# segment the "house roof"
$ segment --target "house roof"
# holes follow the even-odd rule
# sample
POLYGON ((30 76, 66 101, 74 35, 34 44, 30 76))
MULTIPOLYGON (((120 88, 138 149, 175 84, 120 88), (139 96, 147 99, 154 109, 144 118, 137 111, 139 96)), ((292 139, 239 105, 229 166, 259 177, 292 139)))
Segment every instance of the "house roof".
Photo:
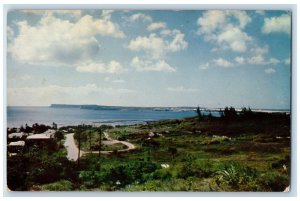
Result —
POLYGON ((19 132, 21 133, 12 133, 8 135, 8 138, 20 138, 24 136, 25 135, 24 132, 19 132))
POLYGON ((18 142, 13 142, 9 143, 9 146, 25 146, 25 142, 23 141, 16 141, 18 142))
POLYGON ((27 140, 38 139, 48 139, 52 138, 55 133, 55 130, 50 129, 44 132, 45 133, 31 135, 26 138, 27 140))
POLYGON ((28 140, 33 139, 50 139, 51 138, 50 135, 44 134, 35 134, 30 136, 29 135, 26 139, 28 140))

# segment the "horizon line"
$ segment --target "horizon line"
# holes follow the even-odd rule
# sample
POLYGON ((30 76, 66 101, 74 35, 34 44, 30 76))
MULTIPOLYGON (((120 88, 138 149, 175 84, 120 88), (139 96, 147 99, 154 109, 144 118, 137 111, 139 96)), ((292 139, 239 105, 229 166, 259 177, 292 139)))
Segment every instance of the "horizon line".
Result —
POLYGON ((110 107, 126 107, 145 108, 180 108, 184 107, 189 108, 196 108, 199 106, 199 108, 210 109, 223 109, 227 107, 232 107, 236 109, 240 109, 244 107, 249 108, 253 110, 282 110, 291 111, 292 108, 256 108, 248 106, 246 107, 247 106, 236 107, 232 106, 216 107, 206 107, 197 105, 198 106, 135 106, 117 105, 107 105, 89 104, 52 104, 48 105, 8 105, 5 107, 51 107, 51 105, 72 105, 76 106, 89 105, 99 106, 110 107))

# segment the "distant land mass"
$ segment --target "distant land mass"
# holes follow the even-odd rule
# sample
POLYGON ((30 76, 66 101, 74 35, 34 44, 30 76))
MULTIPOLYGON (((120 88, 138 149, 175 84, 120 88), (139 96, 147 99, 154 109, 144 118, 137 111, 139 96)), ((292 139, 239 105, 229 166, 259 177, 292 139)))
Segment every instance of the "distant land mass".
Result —
POLYGON ((51 104, 50 107, 53 108, 77 108, 81 109, 100 110, 145 110, 164 111, 191 111, 195 109, 197 107, 137 107, 119 106, 112 106, 96 105, 92 105, 94 104, 88 105, 84 104, 82 105, 64 104, 51 104))
MULTIPOLYGON (((123 106, 110 106, 91 104, 51 104, 50 107, 53 108, 76 108, 80 109, 99 110, 127 110, 125 111, 132 110, 144 110, 163 111, 192 111, 196 109, 197 107, 184 106, 174 107, 143 107, 123 106)), ((265 112, 269 113, 276 112, 282 113, 281 112, 289 113, 291 109, 267 109, 251 108, 252 111, 257 112, 265 112)), ((200 110, 204 111, 208 111, 215 112, 222 111, 225 109, 223 108, 210 108, 200 107, 200 110)), ((241 111, 241 108, 235 108, 237 112, 241 111)))

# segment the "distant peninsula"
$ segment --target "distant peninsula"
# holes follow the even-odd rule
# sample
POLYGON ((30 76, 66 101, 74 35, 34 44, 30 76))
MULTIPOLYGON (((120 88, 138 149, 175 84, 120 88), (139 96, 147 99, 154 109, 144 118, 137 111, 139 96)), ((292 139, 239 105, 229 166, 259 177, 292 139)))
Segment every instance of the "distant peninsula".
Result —
POLYGON ((100 110, 146 110, 165 111, 190 111, 195 109, 195 107, 138 107, 120 106, 106 106, 102 105, 86 104, 81 105, 71 104, 51 104, 50 107, 53 108, 77 108, 81 109, 100 110))

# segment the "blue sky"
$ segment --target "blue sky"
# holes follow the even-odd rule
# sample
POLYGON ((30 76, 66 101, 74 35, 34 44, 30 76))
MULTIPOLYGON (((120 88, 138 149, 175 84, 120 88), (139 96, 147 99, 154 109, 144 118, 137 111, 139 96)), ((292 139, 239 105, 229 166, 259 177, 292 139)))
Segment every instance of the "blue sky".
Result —
POLYGON ((222 107, 226 106, 259 108, 286 109, 290 108, 290 43, 291 39, 290 28, 291 14, 287 11, 199 10, 190 11, 150 10, 20 10, 9 12, 7 26, 7 93, 8 105, 29 106, 46 106, 52 103, 139 106, 187 106, 222 107))

